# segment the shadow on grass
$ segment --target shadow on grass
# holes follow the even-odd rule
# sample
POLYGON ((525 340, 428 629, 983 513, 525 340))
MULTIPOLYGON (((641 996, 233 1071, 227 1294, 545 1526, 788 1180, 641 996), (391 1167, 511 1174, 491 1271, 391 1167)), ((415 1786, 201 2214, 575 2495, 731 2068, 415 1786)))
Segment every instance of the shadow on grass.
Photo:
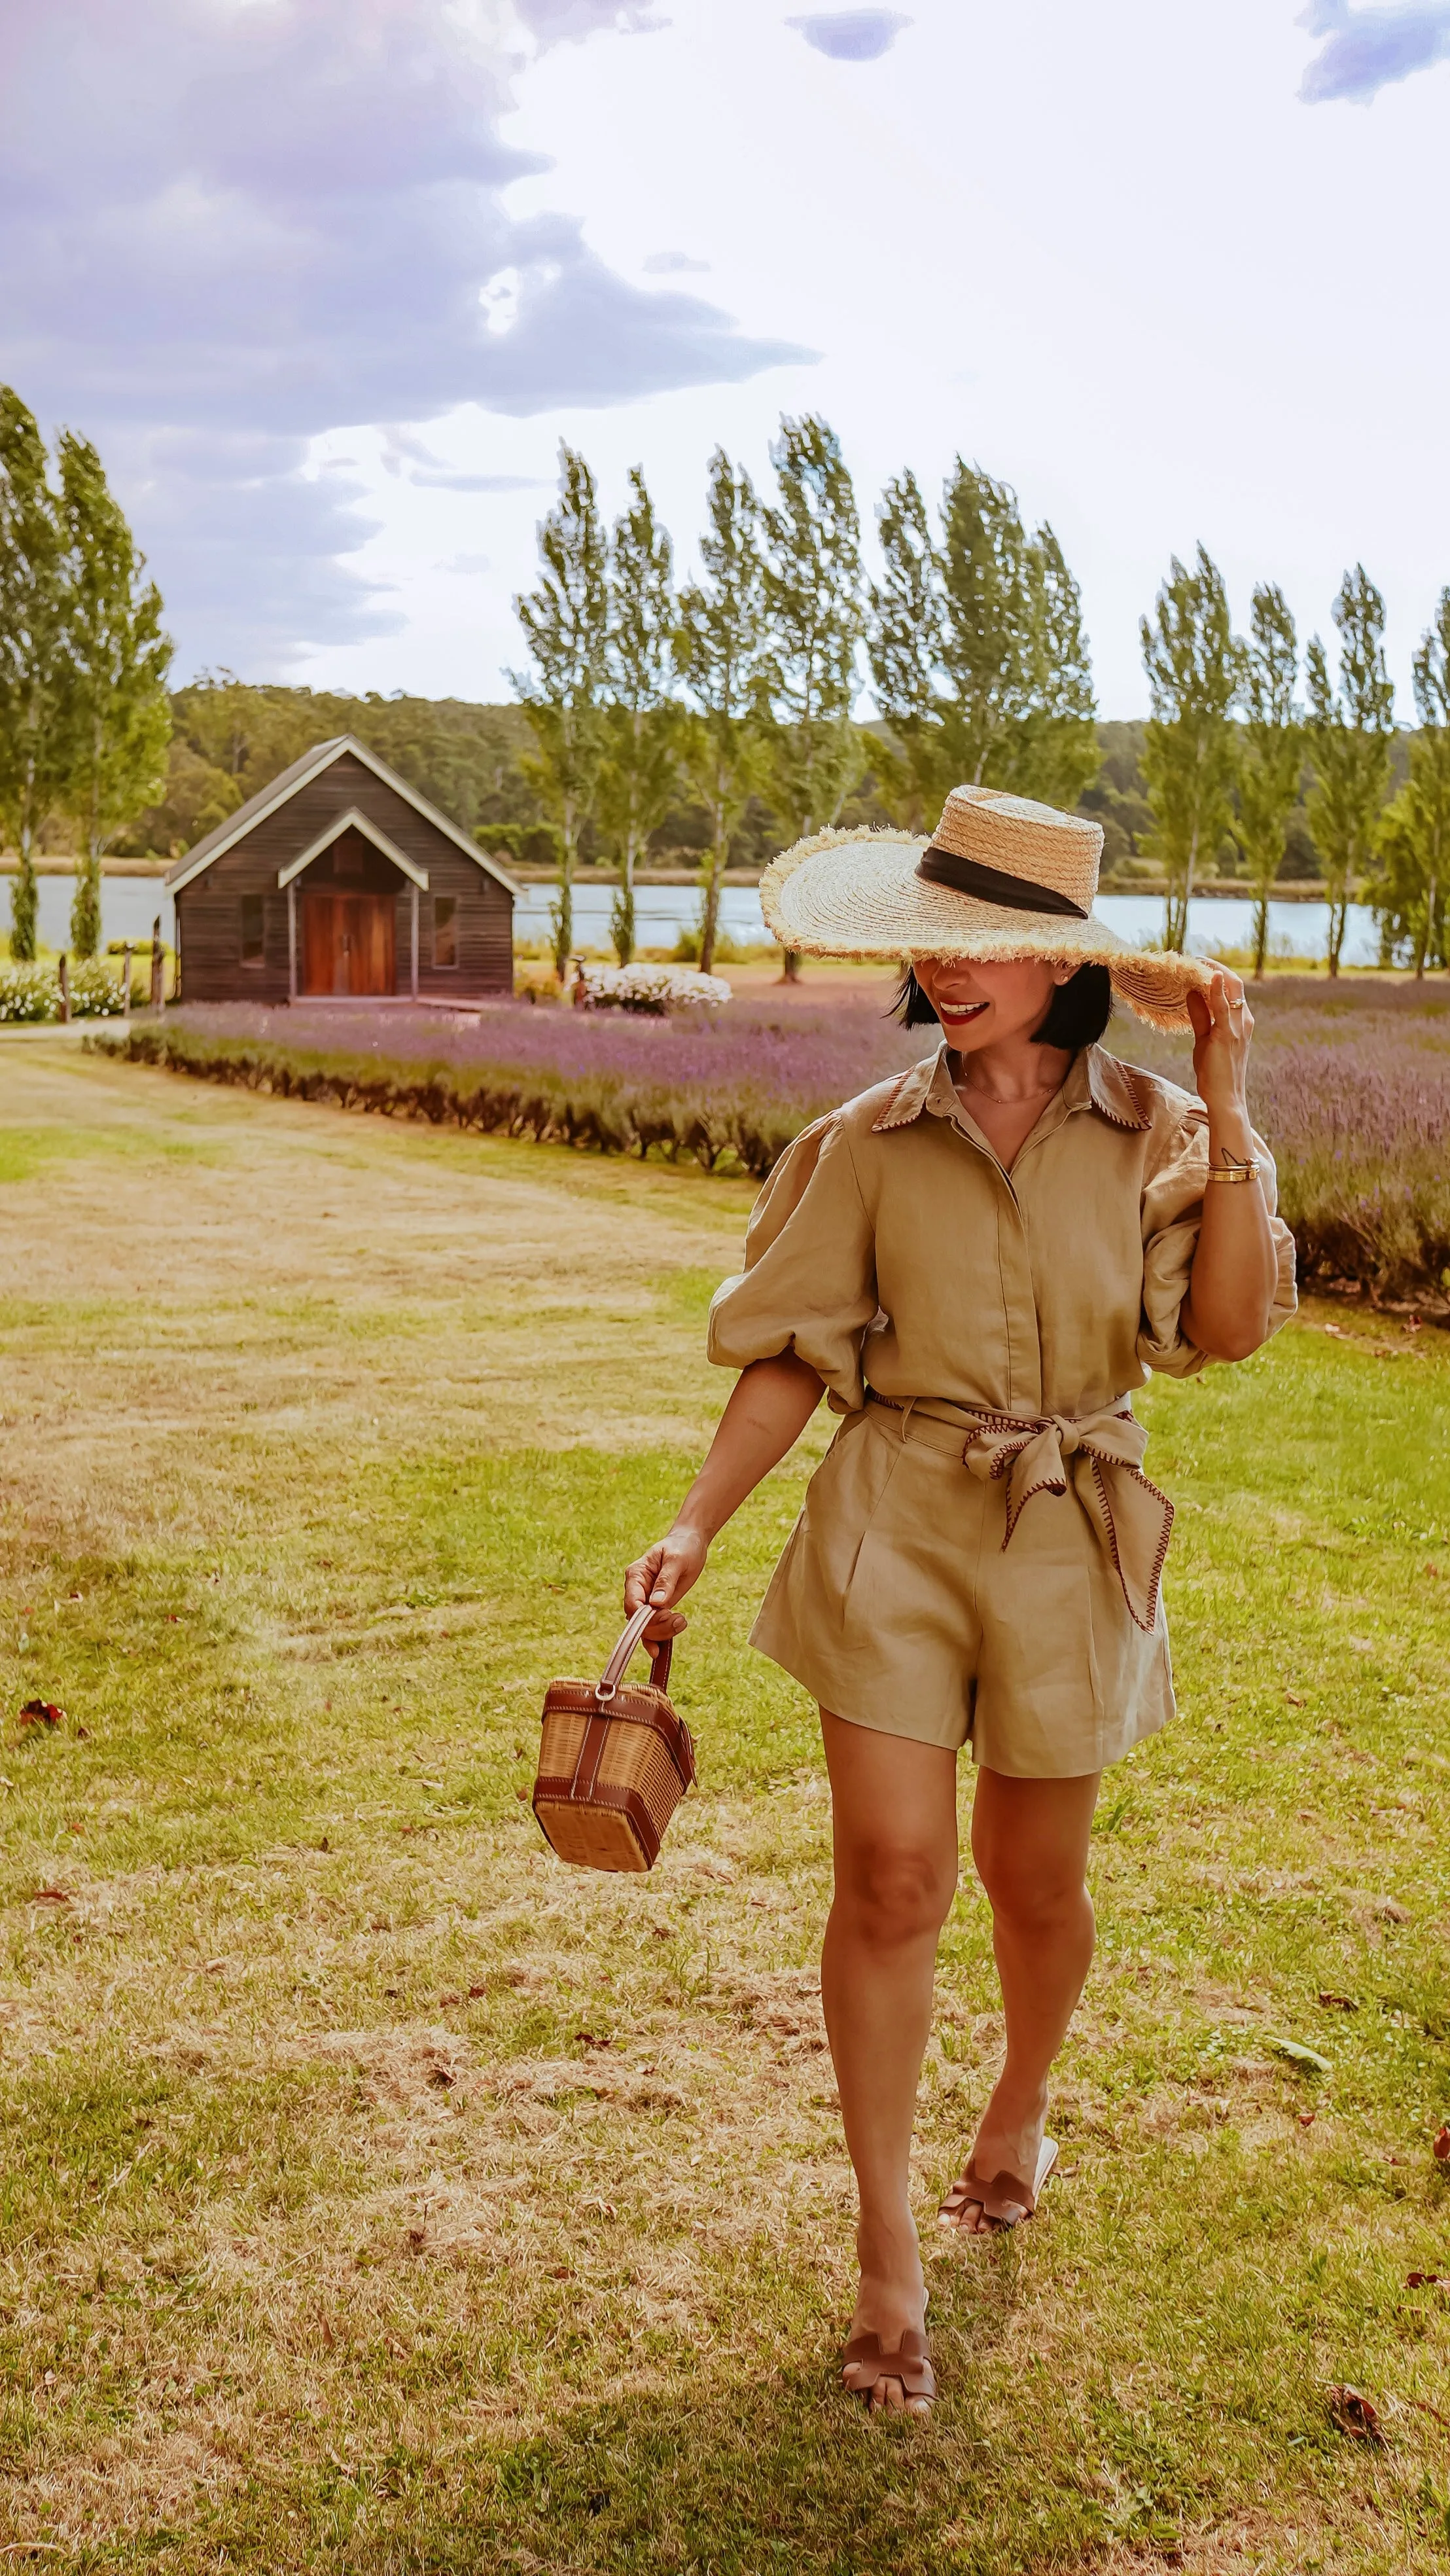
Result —
POLYGON ((1000 2383, 1001 2351, 1016 2305, 1017 2262, 1006 2248, 951 2285, 949 2315, 936 2317, 932 2339, 943 2393, 931 2421, 870 2419, 839 2391, 831 2349, 743 2380, 722 2354, 703 2358, 699 2373, 569 2412, 554 2429, 443 2472, 406 2472, 384 2524, 346 2534, 334 2523, 332 2546, 343 2565, 376 2576, 467 2576, 484 2567, 592 2576, 747 2576, 781 2567, 815 2576, 1012 2576, 1093 2556, 1115 2535, 1172 2547, 1180 2524, 1143 2485, 1123 2514, 1108 2505, 1087 2464, 1096 2449, 1085 2426, 1081 2473, 1064 2476, 1062 2402, 1046 2371, 1029 2363, 1013 2389, 1012 2423, 982 2404, 982 2382, 1000 2383), (1040 2426, 1042 2439, 1023 2438, 1023 2421, 1040 2426))

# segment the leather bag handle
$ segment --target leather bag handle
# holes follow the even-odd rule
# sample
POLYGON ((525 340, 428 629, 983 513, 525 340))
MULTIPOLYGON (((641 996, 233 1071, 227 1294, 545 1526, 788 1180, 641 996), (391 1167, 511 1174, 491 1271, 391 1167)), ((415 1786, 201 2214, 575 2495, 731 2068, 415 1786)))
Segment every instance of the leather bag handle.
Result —
MULTIPOLYGON (((646 1603, 629 1620, 608 1660, 602 1676, 595 1688, 595 1700, 603 1707, 612 1700, 649 1622, 657 1614, 654 1606, 646 1603)), ((651 1661, 651 1683, 663 1693, 667 1688, 672 1656, 673 1639, 667 1638, 661 1641, 645 1641, 651 1661)))

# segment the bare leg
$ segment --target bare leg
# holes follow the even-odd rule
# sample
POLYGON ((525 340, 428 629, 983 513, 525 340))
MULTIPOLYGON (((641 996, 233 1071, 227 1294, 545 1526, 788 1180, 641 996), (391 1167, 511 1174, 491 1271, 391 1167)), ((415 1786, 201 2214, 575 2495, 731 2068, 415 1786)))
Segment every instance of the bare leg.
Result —
MULTIPOLYGON (((1004 2168, 1031 2181, 1045 2123, 1048 2075, 1080 1998, 1094 1948, 1094 1917, 1085 1882, 1089 1839, 1100 1774, 1066 1779, 1021 1779, 980 1770, 971 1827, 974 1864, 993 1909, 994 1948, 1004 2002, 1007 2045, 1005 2064, 984 2115, 972 2157, 976 2170, 990 2177, 1004 2168)), ((969 2202, 956 2224, 977 2233, 985 2225, 979 2203, 969 2202)))
MULTIPOLYGON (((852 2332, 876 2332, 887 2349, 924 2320, 924 2284, 909 2197, 909 2155, 920 2069, 929 2029, 937 1939, 956 1890, 958 1863, 954 1753, 851 1724, 821 1712, 833 1801, 835 1891, 822 1954, 822 1993, 847 2143, 858 2186, 861 2279, 852 2332)), ((887 2403, 901 2404, 900 2384, 891 2381, 887 2403)))

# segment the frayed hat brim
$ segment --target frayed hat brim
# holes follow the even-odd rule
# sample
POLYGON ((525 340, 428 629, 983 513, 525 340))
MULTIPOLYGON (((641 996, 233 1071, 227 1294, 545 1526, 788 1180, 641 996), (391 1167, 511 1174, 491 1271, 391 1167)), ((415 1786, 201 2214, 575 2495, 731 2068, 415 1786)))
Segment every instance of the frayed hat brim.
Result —
POLYGON ((929 842, 897 831, 826 831, 803 840, 770 863, 761 876, 760 895, 766 925, 782 947, 809 956, 890 960, 938 956, 1006 962, 1029 958, 1101 963, 1109 972, 1114 989, 1139 1018, 1163 1031, 1188 1029, 1187 993, 1210 987, 1212 964, 1183 954, 1135 948, 1098 919, 1010 910, 917 876, 917 864, 929 842))

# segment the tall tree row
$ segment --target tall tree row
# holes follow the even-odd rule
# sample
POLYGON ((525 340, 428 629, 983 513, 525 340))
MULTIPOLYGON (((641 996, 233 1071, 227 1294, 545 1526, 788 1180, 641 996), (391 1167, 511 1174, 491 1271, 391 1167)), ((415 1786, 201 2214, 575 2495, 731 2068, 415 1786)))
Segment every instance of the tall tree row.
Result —
POLYGON ((1379 825, 1380 882, 1377 891, 1382 939, 1389 954, 1407 950, 1417 979, 1423 976, 1427 963, 1450 968, 1450 590, 1440 593, 1435 619, 1413 658, 1413 688, 1419 727, 1409 743, 1409 779, 1389 805, 1379 825))
POLYGON ((1328 898, 1327 970, 1339 975, 1351 901, 1367 897, 1379 916, 1385 956, 1409 953, 1417 971, 1445 959, 1447 870, 1450 866, 1450 589, 1442 592, 1436 619, 1414 657, 1414 690, 1419 729, 1409 741, 1409 779, 1390 803, 1395 741, 1394 693, 1384 653, 1385 602, 1361 564, 1345 572, 1332 609, 1338 640, 1335 664, 1319 635, 1310 638, 1304 657, 1305 704, 1299 701, 1299 649, 1294 619, 1281 590, 1267 583, 1253 590, 1248 636, 1234 636, 1223 577, 1202 545, 1191 570, 1175 559, 1141 636, 1153 707, 1142 764, 1156 827, 1152 848, 1168 876, 1166 943, 1183 947, 1194 878, 1214 869, 1224 843, 1237 842, 1254 898, 1254 973, 1265 972, 1269 903, 1307 771, 1307 811, 1328 898))
POLYGON ((912 828, 933 821, 948 787, 966 778, 1073 805, 1100 767, 1090 666, 1077 587, 1050 525, 1028 532, 1011 488, 956 460, 936 520, 909 472, 889 483, 877 515, 883 578, 866 584, 856 494, 835 433, 822 418, 783 419, 770 455, 774 486, 762 495, 722 449, 711 459, 698 573, 672 594, 671 552, 638 468, 630 477, 631 505, 606 541, 587 465, 562 450, 560 501, 540 526, 541 585, 515 602, 532 664, 513 680, 535 737, 534 774, 562 844, 555 944, 561 967, 572 938, 572 874, 586 817, 614 846, 622 877, 611 930, 622 963, 633 953, 633 871, 652 831, 685 793, 703 810, 706 826, 700 925, 701 965, 713 962, 729 848, 755 798, 767 808, 784 840, 832 826, 869 779, 886 810, 912 828), (865 656, 887 736, 856 723, 865 656))
POLYGON ((952 784, 965 782, 995 785, 1062 805, 1073 806, 1100 766, 1091 675, 1078 591, 1050 525, 1028 536, 1012 489, 958 460, 945 484, 936 527, 915 478, 909 471, 888 484, 877 518, 884 579, 873 590, 868 652, 878 705, 902 751, 900 769, 887 775, 911 824, 928 828, 952 784))
POLYGON ((94 955, 100 944, 100 873, 103 854, 123 826, 161 794, 172 722, 165 684, 172 648, 161 627, 162 603, 92 445, 67 431, 60 436, 57 486, 36 420, 12 389, 0 386, 0 837, 17 851, 19 864, 11 896, 10 953, 20 961, 34 959, 37 943, 36 841, 47 820, 63 812, 75 828, 81 855, 71 921, 71 944, 80 956, 94 955))

